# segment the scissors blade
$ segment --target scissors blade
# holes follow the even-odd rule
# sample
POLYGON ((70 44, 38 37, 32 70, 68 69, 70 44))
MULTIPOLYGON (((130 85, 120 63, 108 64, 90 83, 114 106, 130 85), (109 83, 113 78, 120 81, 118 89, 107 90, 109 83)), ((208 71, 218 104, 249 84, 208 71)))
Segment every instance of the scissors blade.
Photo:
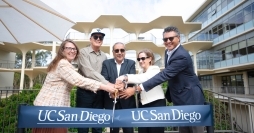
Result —
POLYGON ((112 118, 112 124, 113 122, 115 109, 115 106, 117 102, 116 100, 117 96, 117 92, 116 90, 115 95, 113 103, 115 103, 113 105, 112 118))

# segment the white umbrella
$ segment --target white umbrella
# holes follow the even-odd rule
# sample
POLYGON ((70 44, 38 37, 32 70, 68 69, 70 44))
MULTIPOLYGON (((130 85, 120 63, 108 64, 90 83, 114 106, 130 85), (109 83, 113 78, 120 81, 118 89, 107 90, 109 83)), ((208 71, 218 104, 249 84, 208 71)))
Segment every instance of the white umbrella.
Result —
POLYGON ((0 42, 19 43, 35 42, 44 41, 60 41, 64 39, 66 33, 75 23, 54 10, 42 2, 38 0, 0 0, 0 42))

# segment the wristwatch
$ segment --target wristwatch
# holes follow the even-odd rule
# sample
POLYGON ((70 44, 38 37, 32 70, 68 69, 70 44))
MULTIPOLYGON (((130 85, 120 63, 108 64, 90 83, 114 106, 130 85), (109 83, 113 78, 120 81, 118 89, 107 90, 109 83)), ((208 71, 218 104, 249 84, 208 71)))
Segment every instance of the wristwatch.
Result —
POLYGON ((124 80, 122 81, 127 82, 128 77, 127 74, 124 74, 124 80))

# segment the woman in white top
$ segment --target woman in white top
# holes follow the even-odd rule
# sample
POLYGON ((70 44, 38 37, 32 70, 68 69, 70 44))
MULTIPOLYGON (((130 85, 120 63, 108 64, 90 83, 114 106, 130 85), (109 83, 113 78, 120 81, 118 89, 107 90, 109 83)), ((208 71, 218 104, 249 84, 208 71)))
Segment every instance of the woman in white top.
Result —
MULTIPOLYGON (((141 84, 155 75, 160 72, 160 68, 158 66, 154 66, 154 56, 152 52, 148 49, 143 49, 138 53, 138 57, 137 59, 142 70, 139 71, 139 74, 129 74, 122 76, 121 76, 116 80, 123 80, 123 79, 127 81, 127 83, 141 84)), ((166 102, 164 92, 160 84, 149 91, 148 92, 144 91, 141 91, 138 96, 139 104, 139 108, 154 107, 162 106, 166 106, 166 102)), ((138 130, 139 133, 164 133, 164 127, 139 127, 138 130)), ((136 90, 135 87, 131 88, 131 86, 120 93, 120 97, 123 98, 127 98, 135 94, 136 90)))

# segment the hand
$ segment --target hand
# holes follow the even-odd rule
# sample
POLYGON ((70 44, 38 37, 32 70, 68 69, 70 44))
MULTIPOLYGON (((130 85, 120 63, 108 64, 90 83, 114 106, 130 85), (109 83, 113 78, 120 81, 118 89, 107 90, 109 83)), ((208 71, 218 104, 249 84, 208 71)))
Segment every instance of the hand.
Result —
POLYGON ((133 95, 135 94, 135 88, 131 87, 128 87, 128 88, 124 90, 119 93, 120 98, 124 98, 127 99, 133 95))
POLYGON ((110 94, 110 98, 115 99, 115 97, 119 97, 119 92, 118 94, 119 91, 114 92, 116 93, 110 93, 109 96, 110 94))
POLYGON ((109 82, 108 82, 107 86, 108 85, 112 87, 116 86, 115 85, 109 82))
POLYGON ((106 85, 102 84, 100 86, 101 91, 102 90, 104 90, 110 93, 116 93, 114 92, 118 91, 115 87, 109 84, 106 85))
POLYGON ((115 88, 119 90, 123 90, 125 86, 125 85, 122 81, 118 80, 116 80, 116 82, 114 86, 115 88))
POLYGON ((126 78, 125 77, 124 75, 120 76, 115 80, 119 80, 122 81, 126 78))

